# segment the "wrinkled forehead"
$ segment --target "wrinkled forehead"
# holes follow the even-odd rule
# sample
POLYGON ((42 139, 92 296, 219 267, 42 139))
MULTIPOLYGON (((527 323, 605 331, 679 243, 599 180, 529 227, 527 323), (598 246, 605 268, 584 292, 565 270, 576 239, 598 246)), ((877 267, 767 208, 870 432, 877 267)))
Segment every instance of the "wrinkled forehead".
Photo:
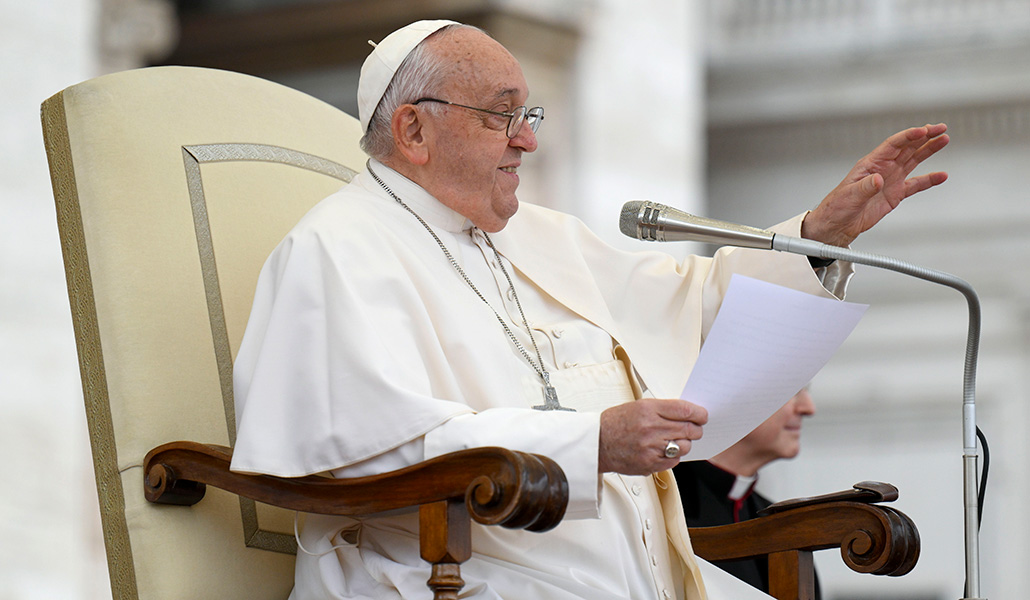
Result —
POLYGON ((459 95, 463 100, 480 102, 512 99, 521 103, 528 97, 528 87, 518 61, 499 43, 479 31, 464 29, 454 31, 429 41, 432 51, 437 52, 449 66, 442 83, 443 91, 459 95))

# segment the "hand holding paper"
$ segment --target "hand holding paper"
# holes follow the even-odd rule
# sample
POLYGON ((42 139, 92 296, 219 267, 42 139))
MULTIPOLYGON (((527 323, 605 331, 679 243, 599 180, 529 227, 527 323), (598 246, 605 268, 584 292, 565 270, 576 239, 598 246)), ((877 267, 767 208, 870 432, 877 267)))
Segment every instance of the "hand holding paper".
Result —
POLYGON ((734 274, 719 312, 680 398, 705 407, 710 415, 702 439, 693 442, 690 452, 681 460, 702 460, 710 458, 734 444, 776 411, 810 380, 827 362, 855 327, 868 306, 824 298, 734 274))

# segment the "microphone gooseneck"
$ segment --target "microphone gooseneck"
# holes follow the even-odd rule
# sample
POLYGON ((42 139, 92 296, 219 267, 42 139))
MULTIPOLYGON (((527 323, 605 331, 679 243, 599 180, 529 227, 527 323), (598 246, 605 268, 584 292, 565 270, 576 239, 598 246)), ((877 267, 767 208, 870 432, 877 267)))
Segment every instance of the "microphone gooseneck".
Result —
POLYGON ((976 482, 978 469, 977 430, 975 419, 975 385, 981 322, 981 311, 978 296, 969 283, 948 273, 924 268, 889 257, 861 252, 802 238, 777 234, 767 231, 692 215, 674 208, 647 201, 630 201, 624 205, 620 218, 620 230, 627 236, 646 241, 697 241, 741 247, 768 249, 826 259, 837 259, 893 271, 949 287, 963 294, 968 306, 968 328, 963 383, 962 427, 963 445, 963 487, 966 587, 964 600, 979 599, 979 556, 978 537, 982 497, 978 497, 976 482))

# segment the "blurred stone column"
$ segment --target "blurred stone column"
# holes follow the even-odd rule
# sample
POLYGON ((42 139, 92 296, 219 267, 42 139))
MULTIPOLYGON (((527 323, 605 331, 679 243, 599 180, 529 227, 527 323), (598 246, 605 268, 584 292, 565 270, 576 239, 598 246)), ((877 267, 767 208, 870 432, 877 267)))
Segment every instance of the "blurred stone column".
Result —
MULTIPOLYGON (((704 71, 703 41, 704 3, 675 0, 649 0, 645 2, 598 0, 585 24, 579 58, 576 106, 578 128, 575 138, 578 149, 573 204, 562 208, 584 218, 590 227, 609 242, 634 249, 645 247, 618 233, 618 219, 621 207, 627 200, 646 199, 702 213, 704 193, 704 71)), ((667 252, 686 253, 687 244, 661 246, 667 252)))

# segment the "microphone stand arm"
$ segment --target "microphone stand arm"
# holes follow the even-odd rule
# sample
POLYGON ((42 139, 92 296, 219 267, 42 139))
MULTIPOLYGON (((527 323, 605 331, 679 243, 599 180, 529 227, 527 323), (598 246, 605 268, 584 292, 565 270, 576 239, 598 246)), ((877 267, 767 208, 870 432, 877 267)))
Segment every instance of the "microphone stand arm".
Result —
POLYGON ((862 252, 801 238, 773 234, 770 249, 826 259, 837 259, 894 271, 953 288, 963 294, 967 301, 969 317, 963 384, 962 428, 963 442, 963 480, 966 595, 962 600, 979 600, 979 513, 977 497, 978 460, 975 413, 975 380, 981 324, 981 313, 979 300, 975 291, 969 283, 948 273, 920 267, 889 257, 862 252))

